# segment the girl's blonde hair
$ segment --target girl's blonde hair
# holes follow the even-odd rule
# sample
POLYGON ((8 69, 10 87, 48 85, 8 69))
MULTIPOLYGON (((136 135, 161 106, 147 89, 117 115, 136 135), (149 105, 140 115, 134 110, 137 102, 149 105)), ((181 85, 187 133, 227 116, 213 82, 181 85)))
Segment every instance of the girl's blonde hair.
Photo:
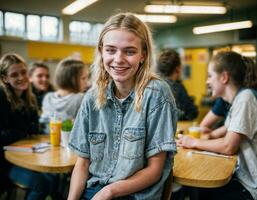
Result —
POLYGON ((141 63, 136 75, 135 84, 135 109, 138 113, 141 109, 141 105, 144 91, 149 81, 153 79, 157 79, 157 75, 152 72, 151 68, 153 64, 153 55, 152 48, 153 50, 151 34, 147 25, 140 21, 137 17, 130 13, 121 13, 111 17, 105 24, 101 33, 100 34, 98 43, 96 51, 96 56, 95 61, 93 65, 93 77, 95 81, 95 87, 97 88, 97 92, 96 107, 99 109, 103 107, 106 103, 106 90, 111 78, 107 71, 105 69, 103 63, 102 54, 103 42, 103 38, 107 32, 118 29, 122 29, 132 33, 141 39, 142 49, 145 58, 143 63, 141 63))
POLYGON ((24 91, 21 97, 18 97, 15 93, 12 87, 9 83, 5 83, 3 80, 4 77, 7 76, 8 71, 11 66, 15 64, 22 64, 26 67, 27 67, 26 63, 22 57, 14 53, 4 54, 0 61, 0 84, 7 97, 7 99, 10 103, 12 111, 20 108, 25 105, 31 107, 37 108, 36 100, 35 99, 31 91, 31 87, 28 87, 28 89, 24 91))

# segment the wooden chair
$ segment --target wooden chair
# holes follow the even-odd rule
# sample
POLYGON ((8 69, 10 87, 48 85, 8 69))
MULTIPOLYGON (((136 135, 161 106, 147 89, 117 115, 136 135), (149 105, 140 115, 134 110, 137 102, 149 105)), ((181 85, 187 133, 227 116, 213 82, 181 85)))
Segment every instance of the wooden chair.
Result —
POLYGON ((162 196, 162 200, 171 200, 172 198, 171 199, 172 194, 172 190, 173 176, 173 171, 171 171, 168 178, 167 179, 165 183, 163 192, 162 196))

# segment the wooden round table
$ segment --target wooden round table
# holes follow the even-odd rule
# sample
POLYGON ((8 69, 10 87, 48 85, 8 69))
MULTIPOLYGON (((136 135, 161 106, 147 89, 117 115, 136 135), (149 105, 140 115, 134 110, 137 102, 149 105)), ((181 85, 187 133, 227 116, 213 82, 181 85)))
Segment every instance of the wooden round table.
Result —
POLYGON ((189 186, 207 188, 213 188, 220 187, 228 183, 233 174, 236 164, 237 156, 231 156, 231 158, 225 158, 207 155, 197 154, 190 153, 195 150, 190 149, 178 148, 178 152, 175 156, 173 170, 174 181, 182 185, 189 186))
MULTIPOLYGON (((54 147, 52 146, 50 149, 45 152, 41 153, 24 152, 6 151, 5 152, 5 158, 11 163, 18 166, 28 169, 40 172, 55 173, 66 173, 71 172, 75 164, 77 158, 75 154, 68 149, 60 146, 54 147)), ((34 136, 31 138, 22 140, 15 143, 20 145, 25 144, 33 144, 41 142, 45 142, 49 141, 49 136, 45 135, 40 135, 42 136, 34 136)))

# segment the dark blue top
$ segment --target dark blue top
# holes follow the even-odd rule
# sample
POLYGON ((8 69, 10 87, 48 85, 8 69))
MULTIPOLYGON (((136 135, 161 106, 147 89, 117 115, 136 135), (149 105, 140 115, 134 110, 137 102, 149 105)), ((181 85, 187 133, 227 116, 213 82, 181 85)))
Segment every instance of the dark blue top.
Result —
POLYGON ((230 104, 222 99, 221 97, 220 97, 216 99, 212 108, 212 111, 215 115, 226 118, 226 117, 228 113, 230 108, 230 104))

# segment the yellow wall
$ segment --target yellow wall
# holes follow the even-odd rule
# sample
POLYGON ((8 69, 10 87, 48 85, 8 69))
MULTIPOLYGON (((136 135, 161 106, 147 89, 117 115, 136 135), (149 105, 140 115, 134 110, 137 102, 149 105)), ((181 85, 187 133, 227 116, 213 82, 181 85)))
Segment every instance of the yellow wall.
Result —
POLYGON ((184 52, 184 64, 190 65, 191 69, 191 75, 189 79, 183 80, 183 83, 187 90, 189 94, 190 95, 195 97, 195 102, 197 105, 201 105, 200 104, 202 97, 206 95, 207 91, 206 81, 207 77, 208 54, 208 50, 205 48, 200 48, 196 49, 185 49, 184 52))
POLYGON ((91 63, 93 62, 95 47, 87 46, 75 45, 67 44, 55 43, 41 42, 29 41, 28 44, 28 58, 48 60, 46 59, 60 60, 66 57, 73 55, 80 55, 80 56, 83 61, 87 63, 91 63))

